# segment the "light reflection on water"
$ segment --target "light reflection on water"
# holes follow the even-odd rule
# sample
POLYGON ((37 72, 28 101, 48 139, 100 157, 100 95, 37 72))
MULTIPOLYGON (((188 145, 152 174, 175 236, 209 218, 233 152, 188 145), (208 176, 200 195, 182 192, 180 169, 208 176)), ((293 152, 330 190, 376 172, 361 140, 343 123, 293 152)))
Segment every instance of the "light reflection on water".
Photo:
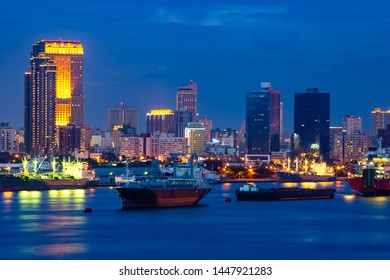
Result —
POLYGON ((84 253, 88 251, 88 249, 86 245, 82 243, 65 243, 61 244, 50 244, 39 246, 31 246, 24 249, 23 248, 23 252, 29 254, 41 257, 51 257, 60 258, 63 256, 74 254, 84 253))
MULTIPOLYGON (((0 240, 0 259, 187 259, 363 259, 390 259, 390 241, 388 237, 390 230, 390 198, 384 197, 367 198, 354 195, 345 182, 334 182, 326 185, 337 187, 335 199, 324 200, 289 201, 277 202, 241 202, 235 200, 234 191, 242 184, 236 183, 211 185, 213 190, 203 199, 198 207, 125 211, 120 210, 120 200, 115 189, 106 188, 93 190, 51 191, 41 191, 40 195, 29 193, 2 194, 3 203, 0 207, 0 232, 3 236, 0 240), (83 213, 84 207, 93 207, 93 213, 83 213), (232 197, 231 203, 226 203, 221 197, 232 197), (30 203, 38 198, 40 203, 30 203), (6 212, 10 206, 12 211, 6 212)), ((286 186, 286 184, 258 182, 261 187, 270 188, 286 186)), ((296 188, 303 184, 291 183, 296 188)), ((321 187, 325 184, 314 184, 321 187)))

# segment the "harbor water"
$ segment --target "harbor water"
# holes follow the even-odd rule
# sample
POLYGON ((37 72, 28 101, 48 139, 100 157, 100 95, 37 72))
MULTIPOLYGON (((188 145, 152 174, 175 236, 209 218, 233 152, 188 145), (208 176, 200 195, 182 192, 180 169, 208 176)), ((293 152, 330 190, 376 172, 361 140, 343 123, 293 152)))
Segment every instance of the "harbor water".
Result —
MULTIPOLYGON (((0 193, 0 259, 5 260, 63 259, 86 260, 143 260, 160 259, 183 260, 243 260, 270 259, 268 260, 390 259, 390 197, 360 197, 353 194, 347 182, 303 183, 304 187, 336 187, 335 199, 288 201, 269 201, 265 202, 237 201, 233 191, 241 185, 236 183, 214 184, 210 193, 195 207, 137 210, 127 211, 121 210, 121 203, 115 188, 99 188, 88 190, 26 191, 0 193), (92 212, 88 213, 83 212, 86 207, 92 208, 92 212), (224 202, 227 197, 231 198, 231 202, 224 202)), ((265 187, 302 186, 302 184, 259 183, 265 187)))

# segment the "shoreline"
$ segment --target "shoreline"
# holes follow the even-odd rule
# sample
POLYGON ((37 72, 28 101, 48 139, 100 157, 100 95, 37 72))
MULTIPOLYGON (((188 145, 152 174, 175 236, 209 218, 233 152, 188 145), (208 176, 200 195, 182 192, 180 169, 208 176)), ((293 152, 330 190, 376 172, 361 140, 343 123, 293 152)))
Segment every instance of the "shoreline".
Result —
POLYGON ((8 192, 27 191, 34 191, 55 190, 68 190, 83 189, 87 190, 89 189, 102 188, 115 187, 115 185, 105 184, 101 184, 103 185, 81 186, 76 186, 78 185, 72 186, 0 186, 0 193, 3 192, 8 192))
MULTIPOLYGON (((279 181, 279 179, 273 178, 255 178, 251 179, 247 178, 243 179, 229 179, 211 182, 210 183, 210 184, 214 184, 233 183, 241 183, 260 182, 274 182, 278 183, 279 181)), ((329 181, 329 182, 343 181, 347 181, 349 179, 346 177, 337 177, 335 181, 329 181)), ((301 182, 291 182, 294 183, 303 183, 301 182)), ((319 182, 313 182, 316 183, 321 183, 319 182)), ((279 182, 282 183, 286 183, 284 182, 279 182)), ((328 181, 324 181, 324 182, 328 182, 328 181)))

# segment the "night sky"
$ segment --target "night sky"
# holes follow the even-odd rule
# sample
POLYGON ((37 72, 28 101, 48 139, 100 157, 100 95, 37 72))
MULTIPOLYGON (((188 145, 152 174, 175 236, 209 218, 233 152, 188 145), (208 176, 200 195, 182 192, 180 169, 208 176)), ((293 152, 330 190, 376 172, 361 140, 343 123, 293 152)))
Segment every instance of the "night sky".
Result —
POLYGON ((106 128, 106 108, 116 106, 122 101, 127 106, 139 108, 140 130, 145 131, 145 113, 151 109, 175 108, 175 95, 178 87, 187 84, 190 79, 198 82, 198 109, 201 116, 212 118, 214 127, 239 129, 245 117, 245 92, 259 90, 261 81, 271 81, 273 89, 281 92, 281 99, 284 103, 284 127, 292 132, 294 92, 304 92, 307 87, 318 87, 320 92, 331 92, 331 125, 340 125, 344 114, 362 116, 365 130, 370 128, 370 111, 376 107, 390 109, 390 1, 333 0, 321 1, 298 0, 236 1, 130 1, 71 0, 67 1, 23 1, 3 1, 0 10, 0 121, 7 121, 15 128, 23 126, 23 73, 28 69, 29 57, 33 44, 40 39, 59 39, 80 40, 84 46, 84 75, 85 121, 92 128, 106 128))

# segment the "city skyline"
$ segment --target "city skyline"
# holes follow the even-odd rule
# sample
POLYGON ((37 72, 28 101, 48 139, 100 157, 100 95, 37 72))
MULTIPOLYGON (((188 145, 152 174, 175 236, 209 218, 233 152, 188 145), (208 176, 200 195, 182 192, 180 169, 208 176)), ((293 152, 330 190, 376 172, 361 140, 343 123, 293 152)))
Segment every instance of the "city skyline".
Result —
POLYGON ((77 5, 78 9, 73 9, 72 1, 64 9, 65 16, 73 15, 74 21, 60 20, 66 17, 53 12, 58 5, 34 5, 23 3, 5 3, 0 19, 4 25, 11 27, 0 30, 1 37, 12 43, 12 49, 5 43, 0 48, 0 77, 2 85, 0 93, 3 102, 0 108, 0 121, 6 121, 14 128, 23 126, 23 72, 27 70, 26 63, 31 44, 41 39, 74 39, 82 42, 85 50, 84 67, 85 122, 92 128, 104 128, 106 124, 105 113, 108 107, 115 107, 120 102, 140 109, 140 131, 146 130, 144 115, 153 108, 175 108, 175 95, 178 88, 192 79, 198 83, 198 114, 212 119, 214 127, 238 129, 245 118, 245 92, 259 90, 261 81, 270 81, 281 93, 281 100, 284 105, 284 130, 293 132, 293 94, 309 87, 317 87, 331 94, 331 126, 341 125, 344 114, 362 117, 364 130, 370 130, 370 112, 378 106, 386 110, 390 107, 387 93, 390 89, 390 85, 387 78, 389 38, 384 35, 389 26, 389 4, 381 0, 374 6, 367 1, 356 3, 349 1, 341 3, 330 1, 323 3, 276 1, 263 1, 261 6, 254 1, 214 1, 210 3, 200 3, 188 10, 190 3, 135 2, 107 7, 103 2, 84 2, 77 5), (38 19, 34 14, 35 6, 48 16, 38 19))

